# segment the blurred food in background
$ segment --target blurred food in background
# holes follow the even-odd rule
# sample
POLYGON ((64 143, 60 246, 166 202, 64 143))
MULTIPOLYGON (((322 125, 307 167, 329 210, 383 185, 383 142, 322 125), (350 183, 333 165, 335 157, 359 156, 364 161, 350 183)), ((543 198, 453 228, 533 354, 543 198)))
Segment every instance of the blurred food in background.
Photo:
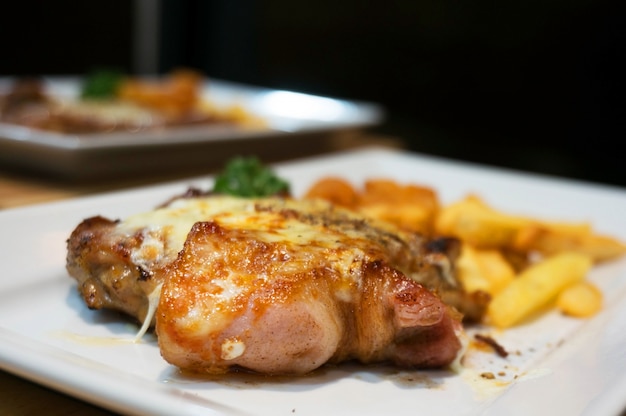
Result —
POLYGON ((0 121, 48 131, 73 134, 84 134, 123 131, 145 131, 180 126, 214 124, 249 125, 260 126, 263 122, 250 114, 241 106, 233 105, 226 108, 216 106, 205 93, 204 88, 209 79, 200 73, 189 69, 177 69, 162 77, 142 78, 110 70, 99 70, 85 76, 81 81, 81 89, 78 95, 70 98, 54 96, 46 90, 44 79, 29 77, 16 79, 10 91, 0 97, 0 121))

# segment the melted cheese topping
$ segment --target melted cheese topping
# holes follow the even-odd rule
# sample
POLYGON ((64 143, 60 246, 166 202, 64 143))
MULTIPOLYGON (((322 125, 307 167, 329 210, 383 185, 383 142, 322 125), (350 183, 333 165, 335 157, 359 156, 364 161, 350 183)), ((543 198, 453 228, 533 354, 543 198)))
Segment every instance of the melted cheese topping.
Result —
POLYGON ((131 253, 132 261, 139 265, 152 265, 173 259, 182 248, 189 232, 195 223, 201 221, 219 220, 220 222, 231 213, 240 217, 253 212, 254 206, 251 200, 240 199, 227 197, 223 198, 199 198, 181 199, 173 202, 170 206, 142 213, 129 217, 118 225, 118 231, 128 235, 132 235, 138 232, 142 235, 142 245, 131 253))
POLYGON ((147 313, 142 325, 135 337, 135 342, 138 342, 145 334, 148 330, 155 314, 157 309, 161 294, 163 283, 157 285, 155 289, 149 294, 148 299, 149 304, 147 313))
MULTIPOLYGON (((276 253, 275 272, 284 275, 294 275, 321 262, 332 268, 342 280, 335 283, 335 295, 339 300, 350 301, 353 289, 361 284, 361 270, 370 249, 387 236, 387 231, 365 224, 363 219, 350 211, 338 210, 326 202, 271 198, 256 199, 214 195, 206 197, 174 200, 169 206, 130 217, 118 225, 118 231, 130 235, 141 235, 141 244, 130 252, 133 262, 149 270, 173 261, 182 249, 190 231, 195 223, 212 221, 223 228, 250 234, 251 238, 257 241, 284 245, 285 249, 276 253)), ((212 282, 221 290, 213 295, 214 299, 226 302, 241 294, 243 287, 240 280, 248 277, 229 272, 212 282)), ((256 279, 269 279, 270 276, 256 275, 256 279)))
MULTIPOLYGON (((179 253, 192 227, 198 221, 214 221, 225 228, 255 231, 264 241, 273 242, 288 241, 293 244, 306 245, 313 242, 331 247, 338 246, 337 235, 333 233, 320 233, 318 228, 294 219, 286 218, 278 212, 282 209, 292 209, 316 215, 329 206, 318 202, 275 199, 253 199, 224 196, 212 197, 183 199, 175 201, 169 206, 129 217, 118 226, 118 230, 130 235, 140 231, 143 238, 140 252, 133 253, 137 261, 147 263, 159 262, 159 254, 179 253), (256 209, 257 205, 263 207, 260 212, 256 209)), ((356 230, 345 229, 344 231, 353 238, 363 238, 356 230)))

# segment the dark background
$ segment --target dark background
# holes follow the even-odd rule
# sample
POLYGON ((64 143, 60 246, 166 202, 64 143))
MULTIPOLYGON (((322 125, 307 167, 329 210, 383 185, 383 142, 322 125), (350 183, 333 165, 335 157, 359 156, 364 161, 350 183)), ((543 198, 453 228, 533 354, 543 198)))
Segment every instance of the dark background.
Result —
MULTIPOLYGON (((411 150, 481 163, 622 186, 626 186, 622 144, 626 135, 626 8, 624 2, 580 0, 472 1, 435 0, 373 1, 330 1, 238 0, 188 1, 160 0, 156 41, 158 56, 151 70, 160 74, 181 66, 196 68, 213 77, 271 87, 381 103, 387 110, 387 121, 375 131, 402 137, 411 150)), ((81 74, 99 67, 114 67, 132 73, 140 72, 134 57, 138 48, 132 41, 138 18, 136 2, 120 0, 82 2, 59 0, 52 2, 25 1, 13 4, 0 18, 0 36, 3 41, 0 75, 47 74, 81 74)))

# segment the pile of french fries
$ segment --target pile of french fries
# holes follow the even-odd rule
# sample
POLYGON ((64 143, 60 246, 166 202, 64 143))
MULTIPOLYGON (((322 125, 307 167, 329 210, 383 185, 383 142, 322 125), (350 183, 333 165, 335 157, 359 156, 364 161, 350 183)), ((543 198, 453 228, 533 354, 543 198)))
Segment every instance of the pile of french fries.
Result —
POLYGON ((557 307, 562 313, 576 317, 590 317, 602 309, 603 293, 586 278, 590 270, 596 264, 616 259, 626 254, 626 245, 617 239, 596 233, 589 223, 553 222, 501 212, 490 206, 477 195, 469 195, 454 203, 444 206, 440 202, 436 191, 430 187, 413 184, 406 185, 385 179, 372 179, 365 181, 362 189, 358 189, 342 178, 329 177, 318 180, 305 194, 304 198, 322 198, 372 217, 382 219, 429 236, 446 236, 459 238, 462 249, 456 264, 457 276, 467 292, 481 291, 490 295, 490 302, 484 319, 485 323, 500 328, 508 328, 524 322, 553 307, 557 307))

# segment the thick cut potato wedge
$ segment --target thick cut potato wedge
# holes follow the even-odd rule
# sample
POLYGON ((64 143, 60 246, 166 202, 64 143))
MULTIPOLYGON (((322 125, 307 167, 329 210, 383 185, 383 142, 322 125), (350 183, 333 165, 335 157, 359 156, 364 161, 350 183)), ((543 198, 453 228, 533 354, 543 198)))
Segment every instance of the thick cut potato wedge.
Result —
POLYGON ((348 208, 354 208, 357 202, 358 198, 357 192, 351 184, 346 180, 336 177, 327 177, 317 181, 307 192, 304 197, 306 199, 315 199, 317 198, 326 200, 334 204, 348 208))
POLYGON ((456 264, 458 276, 466 291, 471 292, 483 291, 493 296, 514 280, 515 276, 515 271, 513 267, 505 258, 500 251, 492 249, 478 249, 468 244, 463 244, 461 252, 456 264))
POLYGON ((611 260, 626 254, 626 245, 620 241, 608 236, 601 235, 594 233, 590 225, 585 223, 581 224, 556 224, 544 223, 530 225, 520 230, 513 244, 516 250, 527 252, 538 252, 544 255, 552 255, 565 251, 576 251, 590 256, 595 263, 611 260))
POLYGON ((487 319, 490 324, 502 328, 507 328, 517 324, 540 310, 554 300, 561 291, 567 287, 580 282, 585 278, 592 265, 591 257, 579 253, 571 252, 565 252, 543 260, 531 266, 525 270, 512 282, 492 299, 487 311, 487 319))
POLYGON ((333 177, 326 177, 313 184, 304 197, 308 199, 321 198, 342 206, 358 211, 367 216, 390 222, 407 229, 429 235, 432 233, 434 220, 439 210, 439 203, 437 194, 432 188, 410 184, 404 185, 391 180, 383 179, 370 179, 365 182, 363 189, 357 189, 344 179, 333 177))
POLYGON ((571 316, 582 318, 593 316, 602 308, 603 300, 602 292, 592 284, 588 282, 580 282, 569 287, 562 291, 559 295, 556 302, 557 307, 564 313, 571 316))
POLYGON ((491 208, 475 195, 470 195, 464 199, 448 206, 441 210, 435 222, 435 229, 438 234, 443 235, 454 236, 478 248, 502 248, 511 246, 520 230, 532 224, 531 220, 523 217, 505 214, 491 208))
POLYGON ((405 185, 386 179, 370 179, 365 182, 363 190, 359 196, 358 205, 358 210, 366 215, 388 221, 407 229, 431 235, 434 221, 440 207, 437 193, 432 188, 411 184, 405 185))

